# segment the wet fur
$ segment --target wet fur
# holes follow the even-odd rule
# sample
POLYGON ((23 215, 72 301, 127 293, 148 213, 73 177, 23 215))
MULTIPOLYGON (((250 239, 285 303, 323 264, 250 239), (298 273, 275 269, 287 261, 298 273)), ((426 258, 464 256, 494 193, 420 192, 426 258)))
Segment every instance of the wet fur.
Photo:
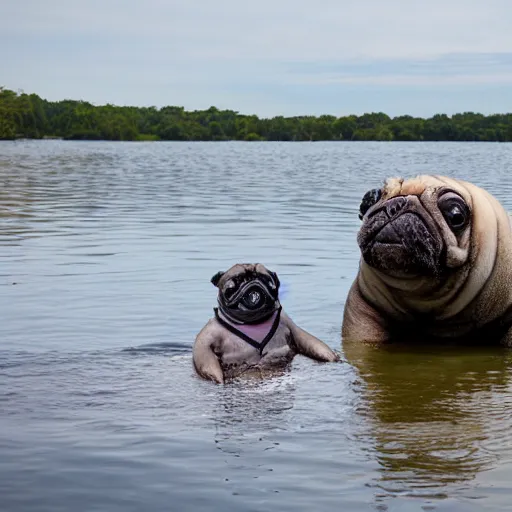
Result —
MULTIPOLYGON (((429 228, 431 236, 442 240, 444 253, 437 263, 437 267, 431 275, 395 276, 372 267, 362 258, 357 276, 350 290, 345 306, 342 333, 344 342, 357 341, 380 343, 398 340, 440 342, 485 343, 499 343, 512 347, 512 234, 509 216, 496 199, 484 190, 470 183, 439 176, 420 176, 411 180, 389 179, 382 190, 380 201, 365 215, 359 237, 363 236, 369 225, 367 220, 375 210, 388 200, 401 195, 417 195, 433 222, 434 231, 429 228), (472 211, 470 224, 458 237, 449 229, 437 206, 437 194, 444 186, 460 194, 472 211)), ((426 260, 433 261, 430 254, 426 260)))
MULTIPOLYGON (((282 311, 278 327, 273 337, 265 347, 261 356, 258 350, 219 323, 216 318, 210 319, 197 336, 193 348, 193 364, 198 375, 205 379, 220 383, 248 373, 266 373, 274 369, 281 369, 291 362, 298 353, 318 361, 329 362, 338 361, 338 355, 320 340, 297 326, 286 313, 282 311)), ((238 274, 247 272, 269 273, 263 265, 237 264, 215 280, 221 294, 224 283, 238 274)))

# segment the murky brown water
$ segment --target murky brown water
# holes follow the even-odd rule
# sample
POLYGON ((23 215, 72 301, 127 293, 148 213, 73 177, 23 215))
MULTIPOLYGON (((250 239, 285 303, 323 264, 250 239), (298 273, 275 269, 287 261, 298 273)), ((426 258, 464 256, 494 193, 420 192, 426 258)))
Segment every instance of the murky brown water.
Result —
POLYGON ((343 303, 359 263, 355 235, 359 225, 357 211, 361 195, 387 176, 434 172, 462 177, 488 188, 512 210, 512 182, 510 178, 511 144, 385 143, 81 143, 51 141, 0 143, 0 484, 2 510, 19 511, 253 510, 291 510, 506 510, 512 490, 511 385, 512 352, 502 350, 344 347, 344 364, 320 365, 298 357, 288 372, 263 382, 239 382, 221 388, 198 380, 191 370, 192 339, 212 313, 216 294, 209 277, 237 261, 260 261, 278 272, 283 283, 283 306, 297 322, 339 350, 343 303))

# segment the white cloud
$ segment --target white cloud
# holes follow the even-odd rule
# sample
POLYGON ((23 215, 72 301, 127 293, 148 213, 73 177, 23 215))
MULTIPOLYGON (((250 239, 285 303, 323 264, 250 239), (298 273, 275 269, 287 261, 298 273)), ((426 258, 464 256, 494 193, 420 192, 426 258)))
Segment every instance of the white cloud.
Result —
POLYGON ((507 73, 491 74, 461 74, 445 76, 419 75, 396 74, 390 75, 379 75, 345 76, 341 75, 323 76, 317 77, 308 75, 296 77, 293 83, 298 83, 308 85, 332 85, 336 84, 396 86, 419 86, 423 87, 462 86, 489 85, 512 85, 512 72, 507 73))
POLYGON ((97 103, 106 102, 161 105, 175 103, 191 108, 240 100, 235 109, 260 111, 280 102, 266 86, 314 86, 321 95, 323 86, 373 85, 399 87, 510 84, 510 74, 503 66, 489 69, 490 56, 485 62, 473 58, 475 54, 512 53, 512 33, 509 22, 512 17, 512 2, 508 0, 408 0, 315 0, 262 0, 250 3, 239 0, 145 0, 89 0, 78 2, 67 0, 5 0, 0 6, 0 45, 9 51, 10 60, 3 65, 1 83, 14 88, 21 87, 53 99, 77 96, 97 103), (413 69, 415 63, 434 62, 448 55, 456 55, 452 63, 444 66, 441 75, 434 69, 413 69), (340 65, 340 71, 315 69, 321 63, 340 65), (355 63, 369 68, 363 74, 353 67, 355 63), (471 57, 469 64, 459 65, 465 54, 471 57), (300 72, 292 68, 297 62, 305 65, 300 72), (373 67, 377 61, 382 66, 376 71, 373 67))
POLYGON ((250 3, 237 0, 169 0, 148 0, 141 2, 130 0, 88 0, 84 2, 71 2, 67 0, 11 0, 10 4, 2 6, 0 29, 5 34, 22 34, 44 36, 67 35, 84 35, 93 37, 110 37, 122 44, 127 43, 151 46, 153 51, 173 49, 172 59, 206 59, 325 60, 355 58, 377 58, 422 57, 447 53, 512 51, 512 37, 509 28, 512 11, 512 4, 507 0, 432 0, 428 2, 413 0, 406 2, 402 0, 319 0, 312 2, 301 0, 262 0, 250 3))

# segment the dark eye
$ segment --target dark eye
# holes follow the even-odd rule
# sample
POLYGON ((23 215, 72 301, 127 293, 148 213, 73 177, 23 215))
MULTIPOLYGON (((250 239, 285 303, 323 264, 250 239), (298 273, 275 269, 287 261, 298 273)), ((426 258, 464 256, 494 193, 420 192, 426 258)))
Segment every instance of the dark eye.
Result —
POLYGON ((456 234, 458 234, 468 225, 470 217, 470 212, 469 208, 463 199, 459 196, 453 193, 447 193, 440 198, 439 203, 439 207, 442 214, 451 230, 456 234))
POLYGON ((224 287, 224 294, 226 297, 227 298, 232 295, 233 295, 234 292, 236 287, 235 283, 233 280, 229 280, 224 287))
POLYGON ((361 202, 360 207, 359 219, 362 219, 366 212, 380 200, 382 193, 380 189, 373 189, 365 193, 361 202))

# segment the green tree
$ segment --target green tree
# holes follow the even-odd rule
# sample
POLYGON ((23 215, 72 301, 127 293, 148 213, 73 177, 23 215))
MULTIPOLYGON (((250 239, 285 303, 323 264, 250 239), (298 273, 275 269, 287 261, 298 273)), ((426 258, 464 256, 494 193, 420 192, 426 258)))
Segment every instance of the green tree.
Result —
POLYGON ((59 136, 66 139, 147 140, 260 140, 283 141, 357 140, 410 141, 484 141, 507 142, 512 141, 512 113, 488 115, 472 112, 464 112, 450 116, 438 114, 426 119, 409 116, 400 116, 393 118, 382 112, 367 112, 360 116, 350 115, 337 118, 331 115, 260 118, 254 115, 244 115, 232 110, 221 110, 213 106, 205 110, 186 111, 183 106, 147 107, 121 107, 109 104, 97 106, 82 100, 65 99, 57 102, 49 102, 35 94, 19 93, 0 87, 0 139, 14 139, 18 137, 37 138, 48 136, 59 136))

